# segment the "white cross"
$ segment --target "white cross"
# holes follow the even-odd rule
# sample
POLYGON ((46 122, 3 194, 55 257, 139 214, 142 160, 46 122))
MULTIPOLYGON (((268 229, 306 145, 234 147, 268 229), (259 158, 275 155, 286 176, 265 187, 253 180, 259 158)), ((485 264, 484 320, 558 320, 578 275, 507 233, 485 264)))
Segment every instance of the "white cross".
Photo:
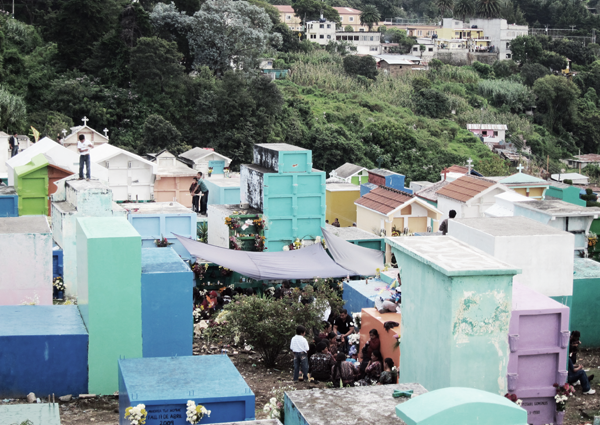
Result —
POLYGON ((517 169, 519 172, 520 173, 521 173, 524 167, 520 164, 519 165, 517 168, 517 169))
POLYGON ((84 122, 84 126, 87 126, 87 121, 89 121, 89 120, 85 115, 84 118, 81 120, 84 122))
POLYGON ((108 139, 108 138, 107 134, 109 130, 106 128, 104 129, 103 130, 104 134, 107 139, 108 139))
POLYGON ((66 137, 67 130, 65 129, 64 128, 61 132, 63 133, 63 137, 66 137))
POLYGON ((468 164, 468 174, 470 174, 471 170, 471 163, 473 162, 471 158, 470 158, 467 160, 468 164))

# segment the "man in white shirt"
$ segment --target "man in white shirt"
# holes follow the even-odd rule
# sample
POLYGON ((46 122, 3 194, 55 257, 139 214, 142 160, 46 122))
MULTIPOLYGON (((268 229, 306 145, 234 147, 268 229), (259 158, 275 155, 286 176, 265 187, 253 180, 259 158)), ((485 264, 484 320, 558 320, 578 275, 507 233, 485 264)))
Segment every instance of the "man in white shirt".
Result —
POLYGON ((84 163, 86 166, 86 180, 90 180, 91 177, 90 160, 89 150, 95 146, 89 141, 85 140, 85 135, 81 134, 77 145, 78 150, 80 154, 79 169, 79 179, 81 180, 84 178, 83 173, 84 163))
POLYGON ((306 330, 303 326, 297 326, 296 331, 296 336, 293 337, 290 344, 290 348, 294 353, 294 370, 293 381, 298 382, 300 368, 302 368, 303 378, 309 381, 308 374, 309 367, 308 360, 308 354, 309 346, 307 341, 304 337, 306 330))

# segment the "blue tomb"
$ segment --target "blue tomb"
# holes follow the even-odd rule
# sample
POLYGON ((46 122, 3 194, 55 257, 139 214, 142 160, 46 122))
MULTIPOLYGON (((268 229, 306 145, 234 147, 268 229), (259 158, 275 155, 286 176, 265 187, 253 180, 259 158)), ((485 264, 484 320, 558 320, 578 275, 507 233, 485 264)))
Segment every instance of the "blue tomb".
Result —
POLYGON ((0 217, 18 217, 18 196, 13 186, 0 186, 0 217))
POLYGON ((63 250, 55 244, 53 246, 53 279, 59 276, 64 277, 64 259, 63 250))
POLYGON ((44 396, 53 393, 62 395, 88 393, 88 334, 78 310, 75 305, 59 306, 36 306, 0 306, 0 398, 12 398, 25 397, 30 391, 44 396))
POLYGON ((345 301, 344 308, 350 313, 356 313, 361 312, 363 308, 375 308, 375 300, 379 297, 385 299, 390 298, 391 294, 386 288, 388 284, 382 280, 376 279, 369 279, 368 284, 366 280, 358 280, 346 282, 344 284, 343 299, 345 301))
POLYGON ((229 358, 225 355, 173 357, 131 359, 119 359, 119 425, 129 425, 129 421, 124 418, 126 407, 144 404, 148 413, 145 425, 189 425, 186 421, 186 405, 189 399, 211 411, 210 417, 204 417, 200 423, 205 424, 254 420, 255 416, 255 396, 229 358))
POLYGON ((195 284, 192 271, 171 247, 162 248, 142 248, 142 275, 141 280, 142 302, 142 321, 143 357, 191 356, 193 352, 193 288, 195 284))

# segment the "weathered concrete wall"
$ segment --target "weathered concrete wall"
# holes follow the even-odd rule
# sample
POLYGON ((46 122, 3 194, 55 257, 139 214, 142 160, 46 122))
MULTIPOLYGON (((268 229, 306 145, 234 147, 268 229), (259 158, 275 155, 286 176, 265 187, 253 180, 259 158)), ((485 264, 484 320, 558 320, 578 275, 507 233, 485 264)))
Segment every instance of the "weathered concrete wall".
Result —
POLYGON ((511 309, 512 287, 512 276, 520 271, 450 237, 414 238, 385 238, 392 248, 401 269, 403 295, 400 382, 418 382, 431 390, 453 386, 476 388, 503 395, 506 391, 506 373, 509 353, 507 338, 511 309))
POLYGON ((243 164, 240 169, 240 203, 248 203, 251 207, 263 211, 263 188, 264 184, 263 179, 264 173, 269 171, 254 165, 247 165, 243 164))
POLYGON ((498 60, 498 54, 494 53, 475 53, 464 50, 455 51, 449 50, 439 50, 434 54, 434 58, 439 60, 446 64, 457 66, 471 65, 475 62, 479 62, 491 65, 498 60))

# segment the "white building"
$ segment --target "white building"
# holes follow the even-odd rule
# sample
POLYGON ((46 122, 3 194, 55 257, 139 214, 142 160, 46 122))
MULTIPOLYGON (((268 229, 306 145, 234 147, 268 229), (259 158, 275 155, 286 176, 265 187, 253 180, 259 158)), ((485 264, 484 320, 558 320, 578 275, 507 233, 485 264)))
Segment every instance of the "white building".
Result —
MULTIPOLYGON (((48 137, 44 137, 37 142, 14 157, 7 160, 5 164, 8 182, 8 186, 14 186, 14 171, 15 167, 21 166, 30 162, 33 157, 39 154, 44 154, 50 163, 70 172, 74 174, 78 174, 79 168, 79 155, 67 149, 48 137)), ((92 178, 100 180, 105 183, 108 182, 108 171, 102 166, 92 167, 91 172, 92 178)))
POLYGON ((214 151, 214 149, 208 148, 202 148, 196 147, 179 155, 179 158, 196 171, 201 171, 205 177, 211 167, 212 169, 212 174, 224 174, 224 168, 229 167, 231 162, 231 159, 214 151))
POLYGON ((571 180, 572 184, 579 185, 589 185, 589 177, 578 173, 562 173, 560 174, 552 174, 551 179, 555 181, 563 182, 566 180, 571 180))
POLYGON ((501 124, 467 124, 467 130, 469 131, 478 137, 483 138, 483 141, 491 150, 495 144, 500 144, 500 141, 505 141, 506 137, 506 131, 508 131, 508 126, 501 124))
POLYGON ((444 218, 447 218, 450 210, 455 210, 458 218, 484 217, 484 212, 496 202, 495 195, 511 190, 505 186, 490 180, 473 176, 463 176, 443 187, 436 192, 438 196, 438 209, 444 214, 444 218))
POLYGON ((79 135, 84 135, 86 139, 92 142, 96 148, 101 145, 109 143, 109 140, 107 135, 108 129, 105 129, 105 135, 101 134, 95 130, 87 126, 87 121, 90 121, 85 116, 82 120, 85 124, 82 126, 70 127, 71 133, 65 136, 63 143, 66 148, 72 151, 78 155, 77 144, 79 140, 79 135))
MULTIPOLYGON (((0 131, 0 179, 8 178, 8 173, 6 163, 11 157, 11 153, 9 150, 9 140, 12 135, 8 134, 4 132, 0 131)), ((21 135, 17 135, 19 143, 19 152, 21 152, 33 145, 28 137, 21 135)), ((12 179, 13 172, 10 173, 12 179)))
POLYGON ((326 22, 314 21, 309 21, 306 25, 306 36, 309 41, 317 43, 321 45, 327 45, 331 41, 335 41, 336 28, 336 24, 334 22, 324 21, 326 22))
POLYGON ((154 200, 154 184, 157 171, 157 165, 137 155, 109 144, 105 144, 91 149, 90 154, 92 163, 91 168, 93 172, 95 164, 103 166, 108 170, 108 185, 113 192, 113 201, 123 201, 132 200, 145 201, 154 200))
POLYGON ((357 185, 368 182, 368 172, 367 168, 357 165, 350 163, 346 163, 330 172, 330 177, 338 181, 342 181, 347 183, 351 183, 357 185))
POLYGON ((321 22, 319 21, 312 21, 307 23, 307 28, 306 32, 308 40, 319 44, 325 46, 330 42, 334 41, 341 42, 347 42, 356 48, 356 53, 362 55, 376 55, 381 53, 381 33, 377 32, 336 32, 336 23, 328 21, 321 22))
POLYGON ((499 53, 499 60, 512 59, 512 53, 510 49, 510 42, 518 36, 524 36, 528 35, 528 25, 518 25, 508 24, 505 19, 471 19, 469 24, 475 25, 479 28, 484 30, 486 39, 489 39, 491 45, 498 49, 499 53))

